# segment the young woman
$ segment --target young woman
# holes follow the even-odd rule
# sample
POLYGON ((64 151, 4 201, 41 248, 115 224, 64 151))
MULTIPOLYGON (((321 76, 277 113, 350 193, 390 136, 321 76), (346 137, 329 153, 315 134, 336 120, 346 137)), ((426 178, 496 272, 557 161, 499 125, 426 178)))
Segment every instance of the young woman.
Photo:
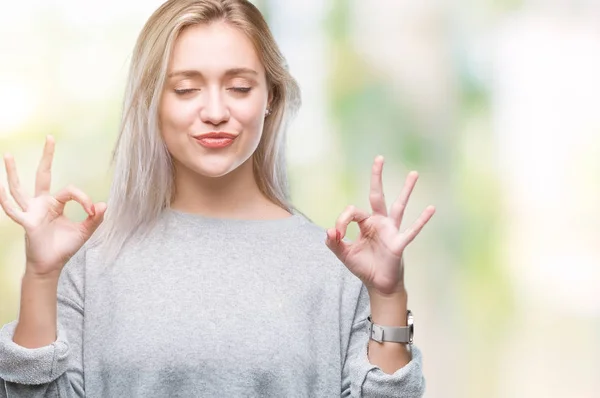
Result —
POLYGON ((351 206, 341 213, 334 228, 323 230, 304 217, 289 203, 284 156, 284 134, 287 121, 299 105, 299 90, 260 12, 246 0, 169 0, 149 18, 135 46, 125 98, 121 130, 114 154, 115 174, 107 205, 94 202, 78 188, 67 187, 52 196, 50 188, 54 140, 48 136, 36 178, 35 196, 29 196, 20 186, 13 157, 5 156, 10 195, 0 184, 0 203, 5 213, 26 231, 26 261, 18 320, 5 326, 0 333, 0 397, 333 397, 418 397, 424 390, 420 351, 412 345, 412 324, 403 277, 403 251, 435 212, 429 206, 412 227, 400 233, 400 222, 418 174, 411 172, 401 194, 388 211, 382 190, 382 157, 375 158, 371 179, 370 213, 351 206), (63 215, 64 205, 71 200, 81 204, 89 216, 82 223, 71 222, 63 215), (351 221, 359 224, 361 234, 354 243, 342 240, 351 221))

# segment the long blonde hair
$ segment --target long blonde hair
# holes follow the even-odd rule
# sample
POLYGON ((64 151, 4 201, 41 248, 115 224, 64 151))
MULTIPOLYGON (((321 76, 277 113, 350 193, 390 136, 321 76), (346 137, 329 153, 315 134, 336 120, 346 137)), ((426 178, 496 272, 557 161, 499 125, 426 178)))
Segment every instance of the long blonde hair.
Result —
POLYGON ((174 171, 170 155, 160 134, 158 109, 166 78, 167 68, 174 43, 182 30, 189 26, 217 21, 225 21, 246 34, 254 44, 257 53, 265 68, 271 101, 270 106, 271 112, 265 121, 261 142, 253 155, 253 166, 254 174, 261 192, 274 203, 291 212, 296 210, 290 202, 285 153, 285 133, 288 122, 300 106, 300 92, 296 81, 289 73, 285 60, 274 39, 266 22, 258 9, 247 0, 169 0, 156 10, 146 23, 137 40, 133 53, 125 93, 120 131, 113 155, 114 175, 108 201, 108 209, 103 223, 94 238, 94 242, 103 246, 108 263, 115 259, 125 243, 133 234, 147 232, 172 200, 174 171))

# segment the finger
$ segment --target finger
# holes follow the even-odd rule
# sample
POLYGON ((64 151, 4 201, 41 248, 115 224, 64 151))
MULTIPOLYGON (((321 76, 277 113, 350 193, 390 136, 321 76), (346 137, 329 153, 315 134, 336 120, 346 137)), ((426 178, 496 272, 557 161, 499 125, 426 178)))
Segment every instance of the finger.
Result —
POLYGON ((84 232, 87 239, 93 234, 103 221, 106 209, 106 203, 101 202, 93 205, 94 212, 94 216, 90 215, 84 221, 80 223, 81 228, 84 232))
POLYGON ((9 153, 4 156, 6 170, 10 193, 13 197, 21 209, 25 211, 27 210, 27 205, 29 201, 29 197, 24 191, 21 186, 16 168, 16 164, 14 158, 9 153))
POLYGON ((387 217, 387 207, 385 202, 385 198, 383 190, 382 177, 382 172, 384 160, 383 156, 376 156, 372 169, 372 170, 369 199, 373 213, 374 214, 379 214, 387 217))
POLYGON ((61 204, 61 212, 68 201, 75 201, 80 204, 89 215, 94 216, 95 214, 93 203, 90 197, 84 193, 84 192, 73 186, 68 186, 55 195, 55 199, 61 204))
POLYGON ((348 225, 353 221, 359 223, 370 217, 369 213, 363 210, 359 209, 354 206, 350 205, 341 214, 336 221, 335 228, 339 233, 336 240, 339 242, 344 238, 347 230, 348 225))
POLYGON ((48 194, 50 190, 51 182, 51 168, 54 154, 55 144, 54 139, 51 135, 47 135, 42 156, 37 171, 36 176, 35 191, 35 195, 38 196, 42 194, 48 194))
POLYGON ((430 219, 431 219, 435 212, 435 206, 428 206, 421 214, 420 216, 410 229, 399 235, 398 236, 395 243, 396 248, 399 252, 403 251, 406 246, 411 243, 414 239, 420 232, 430 219))
POLYGON ((10 200, 4 187, 0 184, 0 205, 9 218, 10 218, 18 224, 22 225, 24 215, 22 211, 12 204, 10 200))
POLYGON ((390 216, 394 221, 395 226, 399 229, 404 213, 404 212, 411 194, 418 179, 418 173, 415 171, 411 171, 408 175, 406 179, 405 184, 399 196, 393 204, 390 212, 390 216))
POLYGON ((340 236, 339 230, 338 232, 335 228, 331 228, 326 231, 327 235, 325 242, 326 246, 337 256, 340 261, 345 262, 345 254, 347 251, 350 244, 345 242, 340 238, 339 240, 336 238, 340 236))

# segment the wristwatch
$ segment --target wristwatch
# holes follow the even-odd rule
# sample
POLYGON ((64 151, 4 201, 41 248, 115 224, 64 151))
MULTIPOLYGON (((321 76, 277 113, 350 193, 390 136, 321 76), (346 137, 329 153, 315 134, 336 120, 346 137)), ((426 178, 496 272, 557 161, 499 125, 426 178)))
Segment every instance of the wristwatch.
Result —
POLYGON ((414 326, 414 322, 412 312, 407 310, 407 327, 400 327, 384 326, 373 323, 370 315, 367 319, 367 333, 370 338, 380 343, 385 342, 394 342, 408 344, 413 344, 414 326))

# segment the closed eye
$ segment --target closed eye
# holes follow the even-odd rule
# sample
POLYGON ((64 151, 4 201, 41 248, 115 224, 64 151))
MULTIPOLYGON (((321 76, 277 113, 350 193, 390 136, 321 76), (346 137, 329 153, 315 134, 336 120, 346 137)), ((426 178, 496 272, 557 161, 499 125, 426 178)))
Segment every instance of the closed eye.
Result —
POLYGON ((199 89, 175 89, 174 92, 178 95, 183 95, 191 93, 195 91, 199 91, 199 89))
POLYGON ((252 88, 250 87, 231 87, 233 88, 229 88, 235 92, 246 93, 250 92, 252 88))

